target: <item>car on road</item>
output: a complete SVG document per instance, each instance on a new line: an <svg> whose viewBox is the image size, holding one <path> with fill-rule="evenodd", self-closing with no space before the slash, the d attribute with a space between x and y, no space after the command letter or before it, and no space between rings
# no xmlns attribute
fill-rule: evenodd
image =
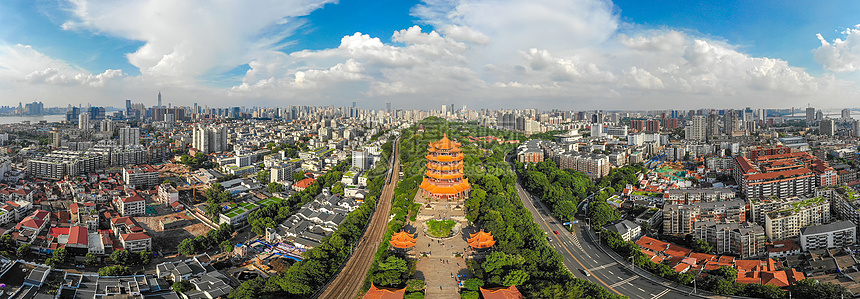
<svg viewBox="0 0 860 299"><path fill-rule="evenodd" d="M587 271L583 269L579 269L580 272L584 274L584 275L588 277L592 275Z"/></svg>
<svg viewBox="0 0 860 299"><path fill-rule="evenodd" d="M555 235L559 235L559 232L554 230L555 231L553 231Z"/></svg>
<svg viewBox="0 0 860 299"><path fill-rule="evenodd" d="M551 237L547 237L547 241L550 242L552 242L552 238Z"/></svg>

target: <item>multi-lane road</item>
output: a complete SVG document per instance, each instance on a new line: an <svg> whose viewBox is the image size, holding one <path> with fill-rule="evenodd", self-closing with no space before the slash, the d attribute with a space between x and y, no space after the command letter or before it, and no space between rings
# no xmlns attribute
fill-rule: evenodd
<svg viewBox="0 0 860 299"><path fill-rule="evenodd" d="M325 289L319 298L353 298L357 296L364 282L366 276L371 267L376 253L385 233L390 214L394 189L399 178L400 167L399 158L399 138L395 140L388 174L374 213L366 230L358 244L341 271Z"/></svg>
<svg viewBox="0 0 860 299"><path fill-rule="evenodd" d="M518 183L516 188L520 198L535 220L551 239L548 244L563 256L565 265L576 277L590 281L607 288L611 292L635 299L651 299L692 298L686 290L679 291L669 287L677 287L677 285L666 282L654 282L641 276L631 269L630 261L617 261L598 248L597 240L593 240L586 231L587 227L579 225L582 223L573 224L574 229L571 234L549 211L538 198L527 193Z"/></svg>

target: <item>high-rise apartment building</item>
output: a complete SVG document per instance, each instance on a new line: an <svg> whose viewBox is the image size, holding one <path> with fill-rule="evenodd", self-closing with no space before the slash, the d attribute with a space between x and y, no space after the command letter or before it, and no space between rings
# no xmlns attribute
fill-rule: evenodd
<svg viewBox="0 0 860 299"><path fill-rule="evenodd" d="M702 115L693 115L691 125L685 128L685 133L686 139L703 141L706 140L707 135L707 126L708 124L707 117Z"/></svg>
<svg viewBox="0 0 860 299"><path fill-rule="evenodd" d="M789 238L794 238L800 235L800 231L803 227L821 225L831 222L830 201L823 197L816 197L793 203L791 207L783 210L770 212L765 214L765 231L768 237L772 241L777 241Z"/></svg>
<svg viewBox="0 0 860 299"><path fill-rule="evenodd" d="M227 150L227 129L223 126L211 126L207 127L199 126L194 128L193 135L193 147L204 153L222 152Z"/></svg>
<svg viewBox="0 0 860 299"><path fill-rule="evenodd" d="M78 119L78 128L82 130L88 130L90 126L89 127L89 122L90 118L88 113L80 113Z"/></svg>
<svg viewBox="0 0 860 299"><path fill-rule="evenodd" d="M140 128L126 127L122 127L119 131L119 145L123 146L138 145L140 142Z"/></svg>
<svg viewBox="0 0 860 299"><path fill-rule="evenodd" d="M810 126L814 123L815 119L815 109L811 107L807 107L809 108L806 108L806 122L807 126Z"/></svg>
<svg viewBox="0 0 860 299"><path fill-rule="evenodd" d="M835 121L832 119L828 118L823 120L819 123L819 127L820 135L829 136L834 136L835 134Z"/></svg>
<svg viewBox="0 0 860 299"><path fill-rule="evenodd" d="M742 223L746 221L746 201L742 199L727 201L701 202L687 205L681 205L665 204L663 210L663 222L664 234L677 235L682 236L688 234L692 234L694 230L694 223L702 221L725 221L731 223Z"/></svg>

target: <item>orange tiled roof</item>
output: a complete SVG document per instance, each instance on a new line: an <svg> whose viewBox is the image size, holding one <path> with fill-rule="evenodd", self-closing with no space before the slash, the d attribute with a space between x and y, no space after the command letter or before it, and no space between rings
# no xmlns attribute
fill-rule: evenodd
<svg viewBox="0 0 860 299"><path fill-rule="evenodd" d="M361 298L366 299L400 299L404 298L406 289L404 288L400 289L392 288L382 288L375 286L373 283L370 288L366 294Z"/></svg>
<svg viewBox="0 0 860 299"><path fill-rule="evenodd" d="M469 184L468 179L464 179L458 183L450 186L440 186L436 185L427 178L424 178L420 186L420 187L428 192L435 194L457 194L465 191L469 191L471 188Z"/></svg>
<svg viewBox="0 0 860 299"><path fill-rule="evenodd" d="M481 229L479 232L470 234L470 238L467 240L468 244L472 247L481 249L482 248L488 248L493 246L496 242L493 237L492 234Z"/></svg>
<svg viewBox="0 0 860 299"><path fill-rule="evenodd" d="M406 249L414 247L416 243L416 240L414 236L407 233L403 230L399 232L394 234L389 241L390 245L397 248Z"/></svg>
<svg viewBox="0 0 860 299"><path fill-rule="evenodd" d="M635 242L640 247L648 249L655 252L662 252L667 249L668 243L651 238L651 237L644 236Z"/></svg>
<svg viewBox="0 0 860 299"><path fill-rule="evenodd" d="M490 288L486 289L484 288L480 288L480 292L484 299L518 299L525 298L518 290L515 285L508 287L504 287Z"/></svg>
<svg viewBox="0 0 860 299"><path fill-rule="evenodd" d="M692 250L673 244L669 244L669 246L664 252L666 255L675 256L685 257L686 256L692 252Z"/></svg>

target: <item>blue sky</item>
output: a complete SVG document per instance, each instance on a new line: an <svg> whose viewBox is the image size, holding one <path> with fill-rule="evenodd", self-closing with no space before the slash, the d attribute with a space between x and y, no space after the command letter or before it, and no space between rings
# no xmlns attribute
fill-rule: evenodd
<svg viewBox="0 0 860 299"><path fill-rule="evenodd" d="M860 1L687 1L583 0L579 1L447 0L405 1L257 0L213 5L206 1L9 0L0 2L0 89L7 90L3 103L35 98L52 105L63 105L69 101L113 106L123 97L147 102L160 89L178 105L201 101L216 106L239 102L256 106L319 104L343 105L356 100L376 109L388 102L400 103L400 108L428 108L438 106L438 102L473 103L473 107L634 108L675 108L746 104L753 99L764 108L819 101L834 107L849 105L856 94L860 61Z"/></svg>

